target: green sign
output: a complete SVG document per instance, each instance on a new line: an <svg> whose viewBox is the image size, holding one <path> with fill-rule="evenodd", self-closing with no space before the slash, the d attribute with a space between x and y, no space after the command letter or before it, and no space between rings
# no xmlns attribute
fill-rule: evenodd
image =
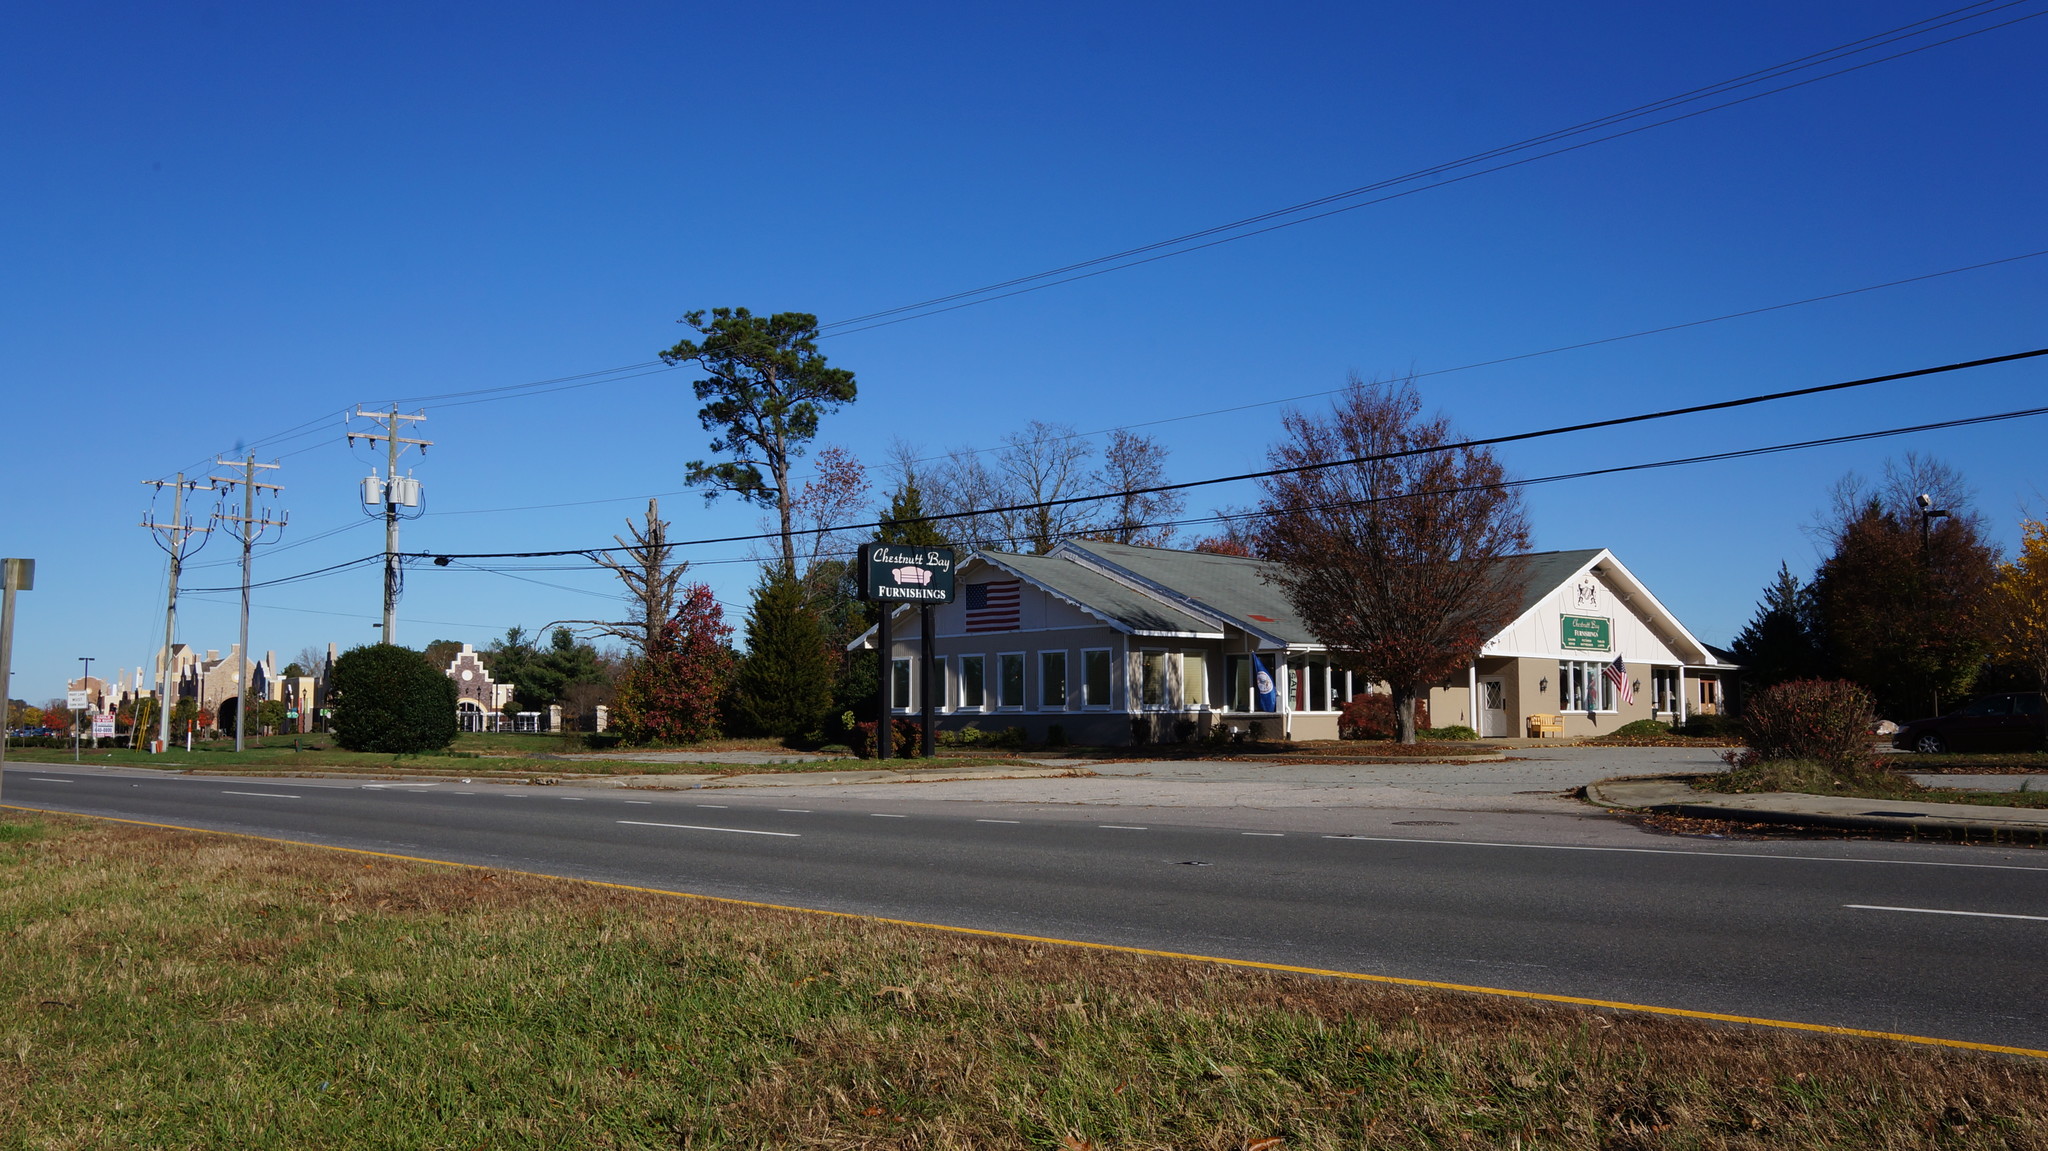
<svg viewBox="0 0 2048 1151"><path fill-rule="evenodd" d="M860 555L860 566L863 574L864 598L873 602L950 603L954 598L955 554L952 548L887 545L878 542L864 546Z"/></svg>
<svg viewBox="0 0 2048 1151"><path fill-rule="evenodd" d="M1604 651L1612 650L1611 621L1605 617L1561 616L1561 648L1568 649Z"/></svg>

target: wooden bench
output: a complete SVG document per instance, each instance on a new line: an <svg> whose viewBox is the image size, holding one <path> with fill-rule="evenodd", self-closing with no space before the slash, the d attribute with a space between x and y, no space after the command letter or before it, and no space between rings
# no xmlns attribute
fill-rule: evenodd
<svg viewBox="0 0 2048 1151"><path fill-rule="evenodd" d="M1530 738L1562 737L1563 725L1561 714L1532 714L1527 717L1527 733Z"/></svg>

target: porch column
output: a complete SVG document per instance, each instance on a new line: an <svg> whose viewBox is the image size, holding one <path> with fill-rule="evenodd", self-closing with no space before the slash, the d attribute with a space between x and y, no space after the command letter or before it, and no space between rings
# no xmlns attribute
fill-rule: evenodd
<svg viewBox="0 0 2048 1151"><path fill-rule="evenodd" d="M1678 693L1677 710L1678 723L1682 725L1686 721L1688 713L1688 701L1686 684L1685 667L1681 662L1677 670L1677 689Z"/></svg>
<svg viewBox="0 0 2048 1151"><path fill-rule="evenodd" d="M1487 733L1483 732L1483 718L1477 694L1476 660L1468 666L1468 681L1467 722L1484 737Z"/></svg>

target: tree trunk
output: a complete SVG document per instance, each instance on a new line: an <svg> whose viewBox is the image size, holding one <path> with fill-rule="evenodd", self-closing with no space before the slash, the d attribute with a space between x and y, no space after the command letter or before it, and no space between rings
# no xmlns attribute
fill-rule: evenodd
<svg viewBox="0 0 2048 1151"><path fill-rule="evenodd" d="M1415 691L1412 685L1395 683L1390 685L1396 724L1397 740L1404 745L1417 743L1414 712Z"/></svg>

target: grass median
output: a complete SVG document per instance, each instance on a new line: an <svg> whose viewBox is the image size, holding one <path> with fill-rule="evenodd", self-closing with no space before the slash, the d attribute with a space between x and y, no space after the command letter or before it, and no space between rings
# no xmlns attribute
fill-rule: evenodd
<svg viewBox="0 0 2048 1151"><path fill-rule="evenodd" d="M2039 1147L2048 1128L2048 1067L2023 1059L1532 1005L1478 996L1359 984L766 909L149 827L0 812L0 1147L772 1147L871 1148L1806 1147Z"/></svg>

